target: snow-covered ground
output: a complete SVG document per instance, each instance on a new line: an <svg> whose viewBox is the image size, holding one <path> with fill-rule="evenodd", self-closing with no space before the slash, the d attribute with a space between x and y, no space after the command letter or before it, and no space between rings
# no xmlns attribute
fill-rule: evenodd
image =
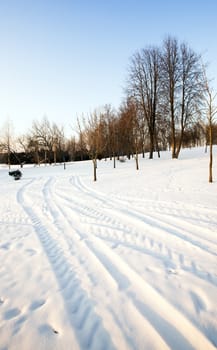
<svg viewBox="0 0 217 350"><path fill-rule="evenodd" d="M203 148L183 150L179 160L170 160L171 154L164 152L161 159L140 159L140 171L135 170L135 161L117 162L117 168L113 170L113 162L101 160L98 164L98 181L94 184L91 161L67 164L65 171L62 165L33 167L24 166L22 180L16 181L8 175L8 169L3 165L0 170L0 350L50 350L103 349L133 350L152 349L208 350L217 348L217 164L216 147L213 167L214 183L208 184L208 156Z"/></svg>

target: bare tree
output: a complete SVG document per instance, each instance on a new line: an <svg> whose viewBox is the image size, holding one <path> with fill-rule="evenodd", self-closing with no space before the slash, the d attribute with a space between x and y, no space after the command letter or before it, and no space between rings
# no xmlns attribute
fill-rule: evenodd
<svg viewBox="0 0 217 350"><path fill-rule="evenodd" d="M72 136L71 138L66 141L66 149L68 153L70 161L74 161L76 159L77 145L77 144L75 136Z"/></svg>
<svg viewBox="0 0 217 350"><path fill-rule="evenodd" d="M29 142L28 135L23 134L21 135L17 138L18 147L19 146L22 151L23 149L23 151L26 155L29 151Z"/></svg>
<svg viewBox="0 0 217 350"><path fill-rule="evenodd" d="M122 156L126 155L130 160L130 158L133 154L134 149L133 151L134 146L133 141L133 118L132 109L130 105L130 98L129 98L121 105L119 115L117 127L119 144L119 155Z"/></svg>
<svg viewBox="0 0 217 350"><path fill-rule="evenodd" d="M63 145L65 143L64 138L64 132L63 128L59 128L56 123L50 123L47 117L44 117L41 122L37 121L33 121L30 139L30 146L34 148L37 155L38 161L46 163L49 162L50 164L53 160L56 164L57 158L57 154L59 154L59 160L62 161ZM39 161L39 153L43 151L44 155L43 160Z"/></svg>
<svg viewBox="0 0 217 350"><path fill-rule="evenodd" d="M85 139L84 130L82 129L81 122L78 117L77 120L77 126L76 130L78 134L78 138L77 145L79 154L80 152L80 156L81 162L84 158L84 152L85 154L87 150L86 148ZM84 116L82 119L82 123L84 120Z"/></svg>
<svg viewBox="0 0 217 350"><path fill-rule="evenodd" d="M162 60L162 82L163 92L162 90L163 103L168 111L168 114L170 118L171 140L172 158L178 158L183 140L184 132L187 126L192 122L193 118L198 116L197 113L199 109L198 105L202 103L203 80L202 67L200 63L200 57L184 43L179 46L177 39L169 37L164 41L163 47Z"/></svg>
<svg viewBox="0 0 217 350"><path fill-rule="evenodd" d="M103 139L102 134L103 136L102 129L102 115L100 112L94 111L95 112L91 113L87 119L83 119L84 127L85 129L84 134L87 147L91 158L93 163L94 177L93 175L94 181L97 181L97 160L100 154L102 154L104 147Z"/></svg>
<svg viewBox="0 0 217 350"><path fill-rule="evenodd" d="M9 121L7 121L3 127L2 131L2 135L0 143L0 150L7 153L7 161L9 169L11 168L11 155L13 152L14 143L13 130L12 123Z"/></svg>
<svg viewBox="0 0 217 350"><path fill-rule="evenodd" d="M65 165L65 158L64 153L65 149L65 140L64 131L63 127L58 127L56 123L53 123L50 127L50 148L52 149L53 153L53 157L54 163L56 163L58 158L61 163L63 160ZM64 164L64 168L65 170L65 166Z"/></svg>
<svg viewBox="0 0 217 350"><path fill-rule="evenodd" d="M176 158L176 126L175 128L176 122L176 97L180 79L179 60L178 43L176 39L169 38L164 41L164 50L162 56L161 62L162 66L162 71L163 75L161 76L162 82L163 92L162 96L164 100L162 105L165 105L165 111L167 110L170 116L171 126L171 140L172 154L172 158Z"/></svg>
<svg viewBox="0 0 217 350"><path fill-rule="evenodd" d="M109 152L108 154L111 160L113 156L113 167L116 168L116 157L119 157L120 152L119 143L119 120L117 115L115 114L113 114L109 116L109 119L107 119L108 131L108 136L109 134L108 141Z"/></svg>
<svg viewBox="0 0 217 350"><path fill-rule="evenodd" d="M44 158L41 162L47 163L48 159L48 152L49 150L52 151L52 149L50 149L49 140L49 133L50 125L49 121L47 117L44 117L42 121L42 122L37 121L33 121L32 128L32 136L33 144L36 146L37 150L43 150L44 154Z"/></svg>
<svg viewBox="0 0 217 350"><path fill-rule="evenodd" d="M209 156L209 182L212 183L213 181L212 166L213 168L213 138L214 120L217 113L217 105L216 103L217 93L214 93L213 89L211 88L207 78L206 75L205 70L205 68L203 72L204 74L204 93L205 109L208 125L209 148L210 149Z"/></svg>
<svg viewBox="0 0 217 350"><path fill-rule="evenodd" d="M28 138L28 148L30 152L34 154L34 158L35 164L40 165L40 147L39 143L37 139L38 138L34 136L36 135L29 135Z"/></svg>
<svg viewBox="0 0 217 350"><path fill-rule="evenodd" d="M128 84L128 93L135 98L136 101L139 108L142 112L143 117L147 125L148 130L149 134L150 144L149 158L152 159L155 148L156 142L156 119L158 106L158 102L160 83L160 53L158 48L149 48L141 50L134 55L131 61L130 72L130 78Z"/></svg>
<svg viewBox="0 0 217 350"><path fill-rule="evenodd" d="M21 155L22 159L21 166L22 168L26 161L30 159L29 156L31 153L30 142L29 135L27 134L21 134L17 139L17 144L19 151L22 151L20 152L25 154L23 155L24 154Z"/></svg>
<svg viewBox="0 0 217 350"><path fill-rule="evenodd" d="M127 144L128 148L128 154L132 153L133 154L135 155L136 165L136 169L139 170L139 163L138 158L139 152L142 148L140 129L139 118L138 110L136 102L133 97L128 97L125 103L121 106L120 113L120 120L122 123L123 128L123 132L125 132L125 137L124 144Z"/></svg>
<svg viewBox="0 0 217 350"><path fill-rule="evenodd" d="M105 156L110 158L111 161L113 156L114 164L114 168L115 166L115 158L117 151L116 143L117 145L116 138L117 132L115 123L116 121L116 114L115 110L110 106L112 105L106 104L103 109L104 129L104 135L105 147L104 152L105 150Z"/></svg>

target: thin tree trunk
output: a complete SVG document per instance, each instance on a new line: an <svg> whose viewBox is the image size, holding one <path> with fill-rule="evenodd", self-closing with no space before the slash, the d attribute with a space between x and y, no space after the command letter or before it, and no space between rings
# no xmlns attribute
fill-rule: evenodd
<svg viewBox="0 0 217 350"><path fill-rule="evenodd" d="M138 152L136 152L136 170L139 170L139 166L138 157Z"/></svg>
<svg viewBox="0 0 217 350"><path fill-rule="evenodd" d="M8 148L8 163L9 171L11 167L10 158L10 148Z"/></svg>
<svg viewBox="0 0 217 350"><path fill-rule="evenodd" d="M160 158L160 152L158 143L158 139L157 134L155 129L155 142L157 154L158 154L158 158Z"/></svg>
<svg viewBox="0 0 217 350"><path fill-rule="evenodd" d="M213 144L212 126L212 123L210 123L209 128L210 149L210 153L209 166L209 182L211 183L213 182L212 171L213 156L213 152L212 148Z"/></svg>
<svg viewBox="0 0 217 350"><path fill-rule="evenodd" d="M54 151L54 164L56 165L57 160L57 156L56 149Z"/></svg>
<svg viewBox="0 0 217 350"><path fill-rule="evenodd" d="M114 153L113 158L113 167L116 168L116 158Z"/></svg>
<svg viewBox="0 0 217 350"><path fill-rule="evenodd" d="M154 147L154 135L153 130L149 130L150 138L150 148L149 155L149 159L153 159Z"/></svg>
<svg viewBox="0 0 217 350"><path fill-rule="evenodd" d="M177 144L175 155L176 154L175 158L178 158L179 156L179 155L181 148L183 140L184 132L182 128L180 138L178 142L178 146Z"/></svg>
<svg viewBox="0 0 217 350"><path fill-rule="evenodd" d="M93 161L94 173L94 181L97 181L97 174L96 176L97 168L97 161L94 157Z"/></svg>
<svg viewBox="0 0 217 350"><path fill-rule="evenodd" d="M173 160L175 158L177 158L176 153L176 142L175 129L175 125L174 118L173 116L172 123L172 127L171 129L172 133L171 137L172 137L171 147L172 151L172 156Z"/></svg>

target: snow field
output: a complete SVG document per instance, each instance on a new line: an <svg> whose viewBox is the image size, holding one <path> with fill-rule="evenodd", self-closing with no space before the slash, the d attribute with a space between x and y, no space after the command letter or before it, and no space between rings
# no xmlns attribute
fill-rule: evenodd
<svg viewBox="0 0 217 350"><path fill-rule="evenodd" d="M95 184L92 179L92 162L67 163L65 171L61 166L24 167L22 180L16 181L10 178L5 167L0 168L1 201L0 210L0 350L19 349L46 349L116 349L120 350L163 349L216 349L217 342L217 182L208 185L208 156L202 148L182 151L180 160L171 160L169 152L162 153L162 159L140 159L140 170L136 172L134 160L118 163L114 170L112 162L101 160L98 164L98 180ZM215 165L217 160L215 155L214 162L214 181L217 176Z"/></svg>

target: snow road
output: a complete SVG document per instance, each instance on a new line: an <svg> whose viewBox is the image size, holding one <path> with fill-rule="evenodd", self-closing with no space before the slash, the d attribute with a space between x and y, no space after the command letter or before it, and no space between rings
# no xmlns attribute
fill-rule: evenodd
<svg viewBox="0 0 217 350"><path fill-rule="evenodd" d="M19 349L45 349L118 349L122 350L159 349L215 349L217 345L217 215L216 183L207 185L206 171L207 159L201 149L186 151L180 161L165 159L151 161L142 159L140 172L136 172L133 160L118 164L118 169L113 169L110 161L98 163L98 181L93 184L91 162L69 164L65 170L60 166L26 167L22 180L16 182L8 179L6 169L2 168L0 172L2 199L0 206L1 217L0 236L0 349L16 349L19 342Z"/></svg>

